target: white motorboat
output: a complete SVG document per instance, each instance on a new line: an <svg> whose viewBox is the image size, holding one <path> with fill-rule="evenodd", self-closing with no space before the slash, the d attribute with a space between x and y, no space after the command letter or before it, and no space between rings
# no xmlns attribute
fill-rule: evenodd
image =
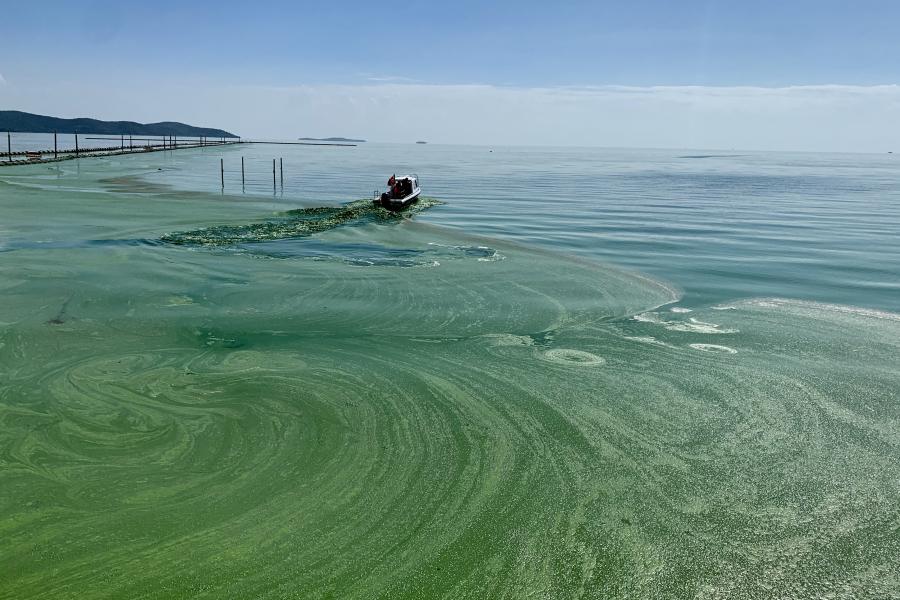
<svg viewBox="0 0 900 600"><path fill-rule="evenodd" d="M400 210L409 206L417 201L421 191L418 182L418 176L414 174L410 175L398 177L392 175L388 182L387 191L383 193L377 198L373 200L374 204L379 205L389 210Z"/></svg>

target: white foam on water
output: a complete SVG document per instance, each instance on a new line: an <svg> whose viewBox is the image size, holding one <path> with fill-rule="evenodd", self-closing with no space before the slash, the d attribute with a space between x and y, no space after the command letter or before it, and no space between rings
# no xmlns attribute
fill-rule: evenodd
<svg viewBox="0 0 900 600"><path fill-rule="evenodd" d="M882 310L854 306L823 303L813 301L776 298L756 298L737 303L736 307L745 306L757 308L771 308L800 309L820 311L900 322L900 314Z"/></svg>
<svg viewBox="0 0 900 600"><path fill-rule="evenodd" d="M699 333L716 334L726 334L739 332L739 330L730 328L722 328L722 325L701 321L691 317L687 323L668 323L667 329L678 331L686 331Z"/></svg>
<svg viewBox="0 0 900 600"><path fill-rule="evenodd" d="M723 328L718 324L710 323L691 318L687 321L667 321L661 318L658 314L651 312L634 315L631 320L663 326L666 330L683 332L709 334L727 334L738 333L739 330L731 328Z"/></svg>
<svg viewBox="0 0 900 600"><path fill-rule="evenodd" d="M673 348L677 348L677 346L672 345L657 339L652 336L622 336L628 340L662 347Z"/></svg>
<svg viewBox="0 0 900 600"><path fill-rule="evenodd" d="M777 303L768 301L759 301L754 303L755 306L761 307L772 308L776 308L779 306Z"/></svg>
<svg viewBox="0 0 900 600"><path fill-rule="evenodd" d="M481 337L487 340L490 345L497 346L534 346L534 340L529 336L523 336L505 333L500 333L498 334L486 334Z"/></svg>
<svg viewBox="0 0 900 600"><path fill-rule="evenodd" d="M690 345L688 346L699 351L728 354L736 354L738 351L727 346L712 344L695 343Z"/></svg>
<svg viewBox="0 0 900 600"><path fill-rule="evenodd" d="M674 313L688 313L692 312L692 309L687 308L683 307L679 307L675 306L677 307L672 307L671 306L670 311Z"/></svg>
<svg viewBox="0 0 900 600"><path fill-rule="evenodd" d="M656 313L646 312L647 313L642 313L632 316L631 319L635 321L640 322L658 324L662 324L662 321Z"/></svg>
<svg viewBox="0 0 900 600"><path fill-rule="evenodd" d="M606 360L601 357L591 353L579 350L571 349L552 349L542 353L541 357L547 361L581 367L588 366L599 366L605 364Z"/></svg>

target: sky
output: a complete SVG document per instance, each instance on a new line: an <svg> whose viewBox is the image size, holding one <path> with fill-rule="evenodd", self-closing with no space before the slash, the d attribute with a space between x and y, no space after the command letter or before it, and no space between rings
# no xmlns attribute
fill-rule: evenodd
<svg viewBox="0 0 900 600"><path fill-rule="evenodd" d="M882 152L900 147L900 0L815 1L635 0L628 2L466 2L290 2L80 1L4 2L0 24L0 108L60 116L148 122L170 120L223 128L245 137L288 139L338 135L379 141L452 143L754 149Z"/></svg>

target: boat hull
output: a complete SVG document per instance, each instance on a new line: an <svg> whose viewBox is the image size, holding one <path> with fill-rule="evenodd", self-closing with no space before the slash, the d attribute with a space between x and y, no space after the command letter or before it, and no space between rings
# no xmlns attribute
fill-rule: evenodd
<svg viewBox="0 0 900 600"><path fill-rule="evenodd" d="M373 203L382 207L388 210L401 210L418 201L421 190L417 189L411 194L402 198L390 198L385 194L380 198L372 201Z"/></svg>

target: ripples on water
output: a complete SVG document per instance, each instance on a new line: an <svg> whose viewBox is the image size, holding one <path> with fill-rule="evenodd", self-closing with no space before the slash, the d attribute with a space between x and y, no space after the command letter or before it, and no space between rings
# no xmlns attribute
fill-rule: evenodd
<svg viewBox="0 0 900 600"><path fill-rule="evenodd" d="M212 189L199 172L217 164L218 154L178 153L0 171L0 565L0 597L599 597L626 598L891 597L900 591L896 575L900 426L898 410L900 323L893 297L897 267L883 251L896 248L895 167L882 159L793 156L722 157L704 153L450 149L297 150L305 171L287 178L285 193L267 197L257 181L246 195ZM423 201L416 215L396 216L346 198L406 161L441 205ZM564 254L613 259L655 274L654 278Z"/></svg>

